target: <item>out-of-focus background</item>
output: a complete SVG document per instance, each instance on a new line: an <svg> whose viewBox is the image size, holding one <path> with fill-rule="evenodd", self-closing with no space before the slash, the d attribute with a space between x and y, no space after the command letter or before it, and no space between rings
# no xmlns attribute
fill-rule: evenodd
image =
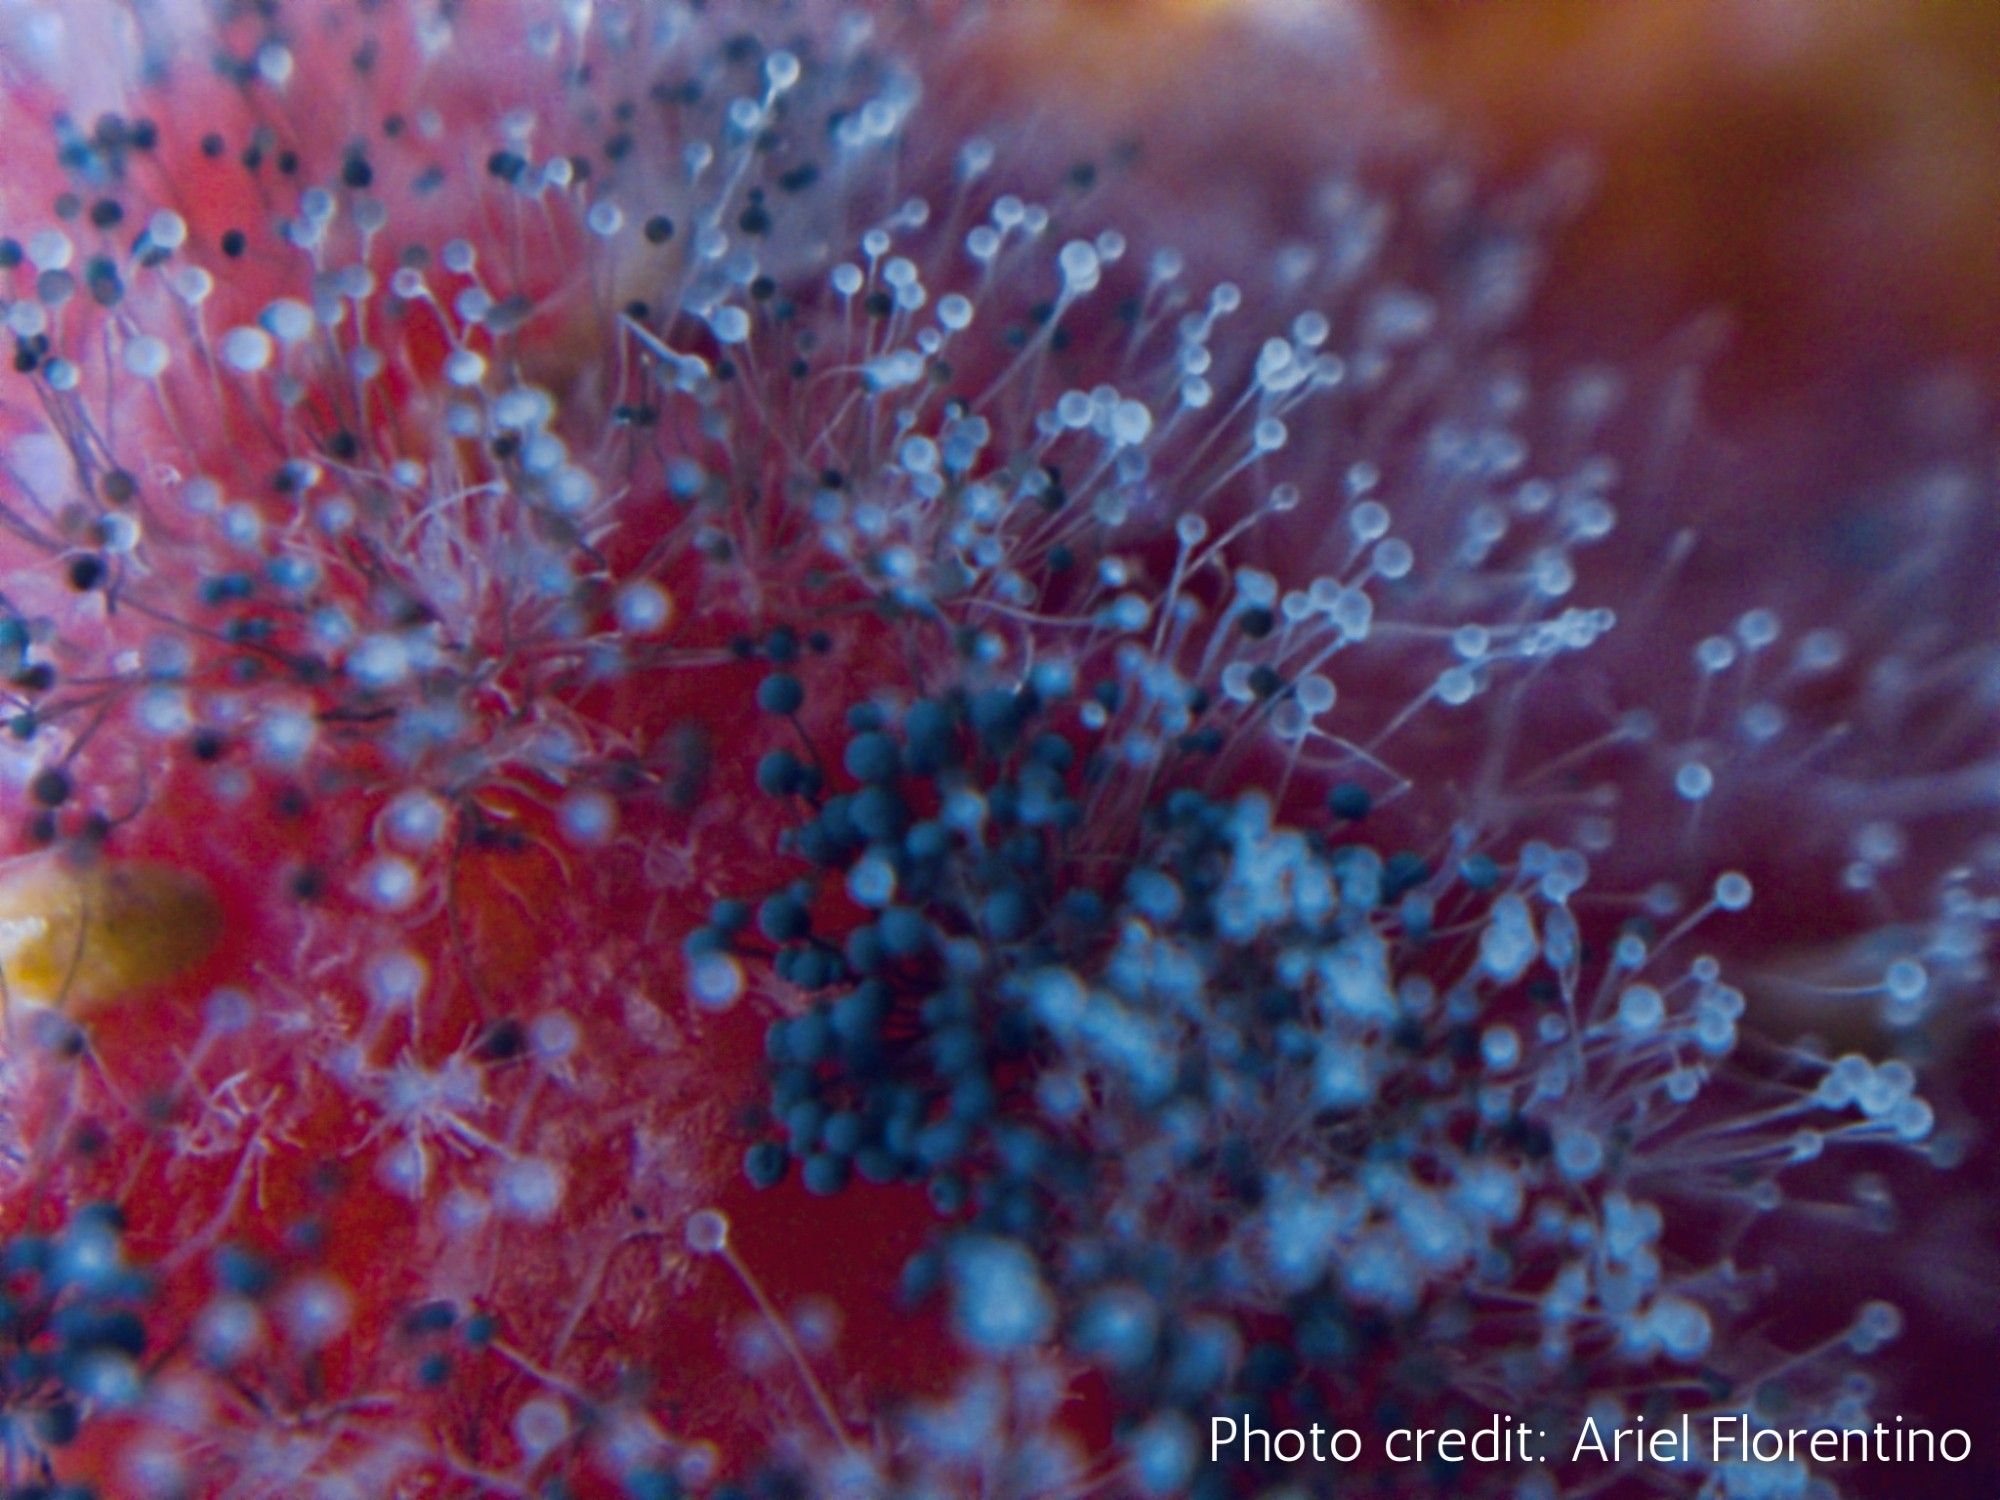
<svg viewBox="0 0 2000 1500"><path fill-rule="evenodd" d="M1839 365L1953 356L1992 371L2000 333L2000 6L1949 0L1831 4L1818 0L1509 0L1496 4L1411 0L1382 7L1383 22L1423 92L1472 120L1516 157L1579 139L1596 149L1603 172L1597 204L1568 248L1583 290L1649 288L1652 318L1719 304L1737 320L1736 372L1778 382L1811 381Z"/></svg>
<svg viewBox="0 0 2000 1500"><path fill-rule="evenodd" d="M1015 66L1097 95L1107 110L1141 112L1173 96L1190 50L1213 45L1217 28L1351 28L1373 41L1400 93L1429 101L1507 166L1524 166L1552 151L1586 146L1601 173L1590 211L1565 244L1562 299L1602 335L1643 336L1703 311L1727 308L1739 334L1718 378L1763 387L1816 381L1835 369L1957 357L1991 374L2000 359L2000 4L1953 0L1322 0L1073 0L1026 11ZM1310 114L1312 100L1270 98L1272 121Z"/></svg>

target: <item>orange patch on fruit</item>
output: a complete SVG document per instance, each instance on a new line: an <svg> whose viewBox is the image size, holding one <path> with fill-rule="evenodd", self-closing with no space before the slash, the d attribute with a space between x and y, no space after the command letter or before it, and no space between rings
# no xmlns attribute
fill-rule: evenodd
<svg viewBox="0 0 2000 1500"><path fill-rule="evenodd" d="M90 858L54 851L17 858L0 870L0 973L12 998L82 1013L131 1000L186 974L214 951L222 930L222 913L214 891L198 875L167 864Z"/></svg>

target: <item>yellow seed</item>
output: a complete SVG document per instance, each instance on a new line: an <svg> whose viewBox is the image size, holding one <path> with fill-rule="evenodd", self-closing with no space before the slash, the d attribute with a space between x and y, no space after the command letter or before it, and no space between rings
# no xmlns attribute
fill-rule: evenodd
<svg viewBox="0 0 2000 1500"><path fill-rule="evenodd" d="M223 919L216 896L205 880L187 870L152 862L77 858L60 850L26 856L0 865L0 974L12 999L78 1012L121 1003L187 972L215 948Z"/></svg>

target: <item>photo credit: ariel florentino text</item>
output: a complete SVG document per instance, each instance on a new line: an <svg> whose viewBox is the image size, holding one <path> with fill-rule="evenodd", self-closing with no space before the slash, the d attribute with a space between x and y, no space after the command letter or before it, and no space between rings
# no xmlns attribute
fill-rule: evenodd
<svg viewBox="0 0 2000 1500"><path fill-rule="evenodd" d="M1352 1427L1258 1427L1247 1416L1210 1418L1210 1462L1353 1464L1374 1456L1392 1463L1469 1462L1484 1464L1559 1463L1809 1463L1820 1464L1968 1462L1974 1449L1970 1434L1961 1428L1937 1429L1906 1425L1899 1417L1862 1427L1779 1428L1761 1424L1745 1413L1684 1414L1670 1423L1651 1424L1639 1416L1614 1422L1587 1417L1575 1435L1552 1444L1549 1432L1497 1413L1470 1427L1395 1428L1372 1441Z"/></svg>

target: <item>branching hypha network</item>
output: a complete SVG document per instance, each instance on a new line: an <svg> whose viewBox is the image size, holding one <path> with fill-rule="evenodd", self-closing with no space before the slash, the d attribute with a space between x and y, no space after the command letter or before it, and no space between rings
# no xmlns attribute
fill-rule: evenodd
<svg viewBox="0 0 2000 1500"><path fill-rule="evenodd" d="M958 5L78 3L0 7L0 301L14 366L0 390L0 623L10 848L0 893L5 1484L10 1495L1226 1496L1325 1493L1326 1474L1209 1454L1210 1421L1467 1426L1503 1412L1568 1439L1584 1421L1856 1427L1890 1419L1867 1370L1903 1316L1875 1293L1786 1284L1756 1246L1869 1218L1899 1171L1954 1157L1917 1070L1983 994L1996 905L1990 831L1995 650L1973 622L1993 520L1990 442L1950 388L1927 391L1928 436L1854 501L1860 572L1770 549L1726 565L1755 483L1705 466L1690 358L1561 366L1526 338L1548 255L1585 186L1574 162L1495 184L1373 75L1365 31L1295 18L1247 47L1245 76L1315 84L1246 188L1176 164L1196 123L1122 129L989 75L1005 19ZM1356 1494L1835 1496L1838 1474L1707 1453L1686 1464L1348 1467ZM1831 1042L1753 1024L1758 988L1829 1008ZM1842 914L1809 965L1792 954L1813 903Z"/></svg>

